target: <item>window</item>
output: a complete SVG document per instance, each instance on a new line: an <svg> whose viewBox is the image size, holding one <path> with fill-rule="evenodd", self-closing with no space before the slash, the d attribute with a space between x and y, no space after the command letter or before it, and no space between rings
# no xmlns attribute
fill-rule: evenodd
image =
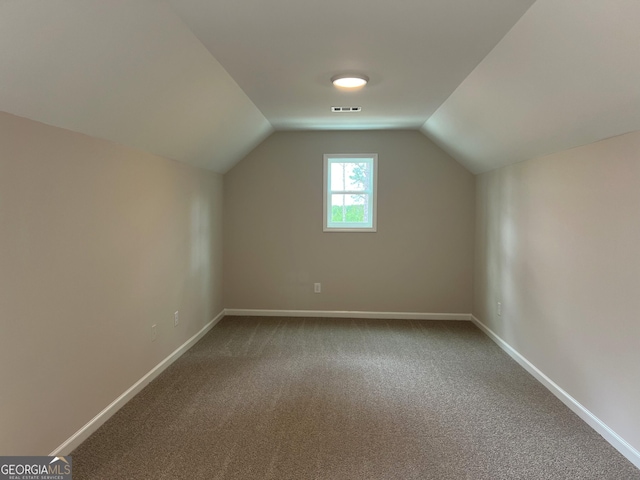
<svg viewBox="0 0 640 480"><path fill-rule="evenodd" d="M361 232L376 232L377 154L324 154L324 231Z"/></svg>

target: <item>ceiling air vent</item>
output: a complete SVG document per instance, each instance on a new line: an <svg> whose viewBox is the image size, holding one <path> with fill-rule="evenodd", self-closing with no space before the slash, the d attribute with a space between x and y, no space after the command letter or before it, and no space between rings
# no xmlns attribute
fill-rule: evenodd
<svg viewBox="0 0 640 480"><path fill-rule="evenodd" d="M362 108L363 107L355 106L331 106L331 111L335 113L352 113L361 112Z"/></svg>

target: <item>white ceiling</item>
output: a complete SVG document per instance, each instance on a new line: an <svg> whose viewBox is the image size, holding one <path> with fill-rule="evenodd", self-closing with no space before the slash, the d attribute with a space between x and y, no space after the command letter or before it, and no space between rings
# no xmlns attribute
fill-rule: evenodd
<svg viewBox="0 0 640 480"><path fill-rule="evenodd" d="M491 50L533 2L533 0L423 0L382 1L348 0L246 0L240 1L170 0L171 5L216 59L220 62L276 129L393 128L418 129ZM345 72L358 72L368 75L371 80L367 88L355 93L339 92L330 82L331 76ZM362 106L362 113L348 115L331 113L330 106L351 105Z"/></svg>
<svg viewBox="0 0 640 480"><path fill-rule="evenodd" d="M0 2L0 110L119 143L223 173L273 131L268 121L223 68L165 2L126 0L17 0Z"/></svg>
<svg viewBox="0 0 640 480"><path fill-rule="evenodd" d="M640 129L640 0L538 0L516 25L427 121L421 130L475 174L509 164L544 155Z"/></svg>
<svg viewBox="0 0 640 480"><path fill-rule="evenodd" d="M627 132L640 129L640 0L461 0L324 0L320 2L303 0L0 0L0 110L109 140L224 173L275 129L420 129L474 173ZM372 81L360 92L343 93L330 86L330 76L344 72L366 73ZM362 105L362 114L331 114L330 106Z"/></svg>

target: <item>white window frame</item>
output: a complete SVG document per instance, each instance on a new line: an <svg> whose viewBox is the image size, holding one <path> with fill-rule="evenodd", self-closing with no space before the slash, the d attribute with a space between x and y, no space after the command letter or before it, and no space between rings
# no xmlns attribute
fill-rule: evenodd
<svg viewBox="0 0 640 480"><path fill-rule="evenodd" d="M359 232L361 233L377 231L377 191L378 169L378 154L324 154L323 159L323 232ZM344 160L347 159L354 159L354 164L356 159L363 159L372 160L373 168L373 176L371 184L367 190L361 191L330 191L331 185L330 178L330 164L334 161ZM367 193L371 195L370 214L372 221L370 227L354 223L345 223L335 224L330 221L331 203L331 193L344 194L356 194Z"/></svg>

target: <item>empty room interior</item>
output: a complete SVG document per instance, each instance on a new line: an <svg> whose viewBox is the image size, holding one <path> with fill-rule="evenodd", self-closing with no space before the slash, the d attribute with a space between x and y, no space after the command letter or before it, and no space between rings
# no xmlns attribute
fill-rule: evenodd
<svg viewBox="0 0 640 480"><path fill-rule="evenodd" d="M640 479L640 3L636 0L439 0L378 1L3 0L0 9L0 456L72 456L75 478L399 478L470 479L547 478Z"/></svg>

